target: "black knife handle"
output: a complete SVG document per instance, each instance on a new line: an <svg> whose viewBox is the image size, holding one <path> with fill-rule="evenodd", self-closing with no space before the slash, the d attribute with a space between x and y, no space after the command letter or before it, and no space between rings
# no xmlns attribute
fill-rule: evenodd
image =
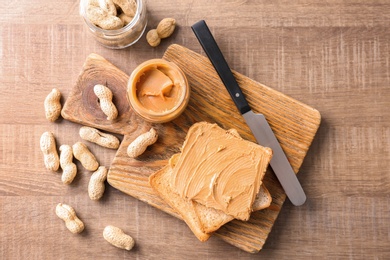
<svg viewBox="0 0 390 260"><path fill-rule="evenodd" d="M210 31L205 21L201 20L195 24L191 27L196 36L217 72L228 91L241 114L243 114L251 110L248 103L245 98L240 88L229 67L223 55Z"/></svg>

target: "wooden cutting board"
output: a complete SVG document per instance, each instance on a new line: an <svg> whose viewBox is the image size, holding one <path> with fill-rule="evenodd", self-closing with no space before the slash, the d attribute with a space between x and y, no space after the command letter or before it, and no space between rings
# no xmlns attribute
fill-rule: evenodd
<svg viewBox="0 0 390 260"><path fill-rule="evenodd" d="M188 128L196 122L205 121L218 124L225 129L236 128L242 137L255 142L255 140L208 59L180 45L171 45L164 54L163 59L174 62L183 70L187 77L191 88L191 96L187 109L180 117L169 123L153 125L157 129L159 136L158 142L149 147L145 153L136 159L129 158L126 153L127 146L139 135L149 130L152 125L144 121L132 112L126 97L126 87L129 76L100 56L95 54L89 55L84 65L75 86L66 102L62 111L62 115L65 119L111 132L124 135L123 140L111 165L108 176L109 184L125 193L160 209L180 219L180 216L175 212L163 201L158 196L148 184L148 176L163 167L174 153L178 152L185 138ZM295 172L299 170L319 126L321 118L318 111L304 104L238 73L234 72L236 78L254 112L264 114L268 121L286 154ZM227 242L247 252L255 253L261 250L281 209L286 197L284 192L271 169L269 168L264 179L264 183L271 193L273 201L269 208L253 213L249 221L245 222L234 220L221 228L214 234ZM113 91L115 103L119 112L119 117L113 122L107 121L105 116L100 110L98 101L92 90L95 84L105 84Z"/></svg>

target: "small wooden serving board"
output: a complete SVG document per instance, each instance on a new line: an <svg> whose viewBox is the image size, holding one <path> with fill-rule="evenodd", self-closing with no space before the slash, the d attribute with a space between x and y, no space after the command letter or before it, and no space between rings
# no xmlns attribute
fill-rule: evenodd
<svg viewBox="0 0 390 260"><path fill-rule="evenodd" d="M139 135L149 130L152 124L146 122L137 116L130 107L126 95L127 81L129 76L100 56L95 54L89 55L75 86L66 102L62 111L62 115L65 119L111 132L124 135L123 140L111 165L108 176L109 184L125 193L137 198L174 216L180 218L178 214L163 201L159 197L149 185L148 180L149 175L163 167L171 156L179 151L189 127L193 124L200 121L206 121L217 124L226 129L235 128L243 138L255 142L254 138L235 106L219 77L207 58L179 45L171 45L164 54L163 59L176 63L185 73L191 88L191 97L187 108L184 113L172 122L152 125L158 130L159 137L158 142L149 147L145 153L136 159L129 158L126 153L127 146ZM318 111L304 104L238 73L234 72L236 78L254 112L264 114L286 154L295 172L299 170L319 126L321 118ZM247 252L255 253L261 250L284 203L286 196L270 167L264 179L264 183L272 195L273 201L270 207L264 210L252 213L250 220L246 222L234 220L221 228L214 234L227 242ZM95 84L105 84L113 91L115 104L119 112L119 117L112 122L108 121L100 109L98 101L92 90Z"/></svg>

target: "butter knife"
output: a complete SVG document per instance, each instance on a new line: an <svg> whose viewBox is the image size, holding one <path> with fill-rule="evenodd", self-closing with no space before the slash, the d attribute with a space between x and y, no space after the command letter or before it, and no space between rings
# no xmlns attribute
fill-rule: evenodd
<svg viewBox="0 0 390 260"><path fill-rule="evenodd" d="M225 86L242 116L243 116L247 124L250 128L258 143L266 147L270 147L273 151L273 155L270 164L281 185L290 201L296 206L304 204L306 200L306 196L286 156L272 130L263 114L257 114L252 111L230 69L221 51L218 46L205 21L201 20L191 27L196 36Z"/></svg>

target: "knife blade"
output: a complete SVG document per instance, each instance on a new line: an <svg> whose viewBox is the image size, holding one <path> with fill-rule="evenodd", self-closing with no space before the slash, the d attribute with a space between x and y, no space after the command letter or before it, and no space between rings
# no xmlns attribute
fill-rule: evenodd
<svg viewBox="0 0 390 260"><path fill-rule="evenodd" d="M201 20L193 25L191 27L197 38L214 67L229 93L240 113L241 113L255 138L257 142L263 146L270 147L273 151L273 156L270 162L272 168L287 196L293 205L298 206L302 205L306 200L306 196L301 185L276 137L263 114L257 114L252 111L226 61L222 53L208 27L205 21Z"/></svg>

